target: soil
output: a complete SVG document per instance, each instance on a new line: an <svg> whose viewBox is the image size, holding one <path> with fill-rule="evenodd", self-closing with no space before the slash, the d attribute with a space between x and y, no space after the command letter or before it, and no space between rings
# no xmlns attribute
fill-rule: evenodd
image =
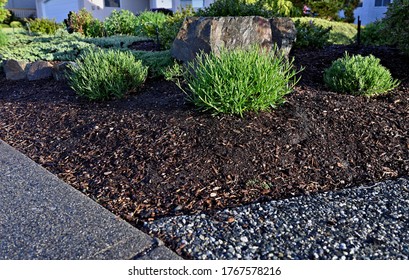
<svg viewBox="0 0 409 280"><path fill-rule="evenodd" d="M198 111L186 101L184 93L172 83L161 79L149 79L138 92L123 99L106 102L91 102L77 96L66 83L52 80L32 81L8 81L2 73L0 79L0 138L14 147L111 211L135 225L164 216L215 210L252 203L350 187L409 175L409 59L401 55L396 49L385 47L330 46L320 50L296 50L291 53L297 68L304 67L301 80L282 106L272 112L248 113L243 118L227 115L214 116ZM373 54L381 59L382 64L390 69L393 76L401 80L400 86L386 95L374 98L359 97L331 92L323 84L323 70L346 52L353 54Z"/></svg>

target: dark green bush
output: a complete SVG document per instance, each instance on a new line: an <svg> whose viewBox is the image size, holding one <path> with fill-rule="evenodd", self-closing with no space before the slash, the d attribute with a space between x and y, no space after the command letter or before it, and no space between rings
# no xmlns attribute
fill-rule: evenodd
<svg viewBox="0 0 409 280"><path fill-rule="evenodd" d="M248 50L237 49L230 51L221 48L219 56L212 54L203 54L198 57L197 61L189 63L188 69L194 69L184 72L184 78L186 82L188 90L187 94L190 101L202 110L209 110L216 114L219 113L236 114L242 116L244 112L251 111L264 111L276 107L284 102L284 96L292 91L293 85L297 82L295 77L296 73L292 66L292 62L279 55L277 51L268 52L258 47L254 47Z"/></svg>
<svg viewBox="0 0 409 280"><path fill-rule="evenodd" d="M386 45L390 44L390 38L389 38L385 23L382 21L376 21L374 22L366 25L362 27L361 32L361 43L365 45L371 45L375 46Z"/></svg>
<svg viewBox="0 0 409 280"><path fill-rule="evenodd" d="M317 25L312 21L308 22L302 22L296 19L295 24L297 31L297 39L295 43L295 47L301 48L306 47L321 48L329 44L331 27L325 28L321 26Z"/></svg>
<svg viewBox="0 0 409 280"><path fill-rule="evenodd" d="M382 94L397 87L399 83L398 81L393 79L388 69L387 69L380 64L380 60L372 55L365 57L359 55L349 56L347 52L342 59L335 60L330 67L324 71L324 80L327 86L334 90L334 91L356 95L372 96Z"/></svg>
<svg viewBox="0 0 409 280"><path fill-rule="evenodd" d="M385 18L383 20L386 26L386 29L390 38L392 39L392 43L396 44L403 52L409 55L409 0L396 0L388 6Z"/></svg>
<svg viewBox="0 0 409 280"><path fill-rule="evenodd" d="M196 14L199 16L217 17L226 16L260 16L268 18L272 17L277 14L272 11L265 8L263 1L257 1L253 3L248 3L244 0L217 0L204 9L199 9Z"/></svg>
<svg viewBox="0 0 409 280"><path fill-rule="evenodd" d="M136 30L137 26L137 17L133 13L128 10L114 10L109 17L105 19L104 24L105 31L107 36L118 35L135 35Z"/></svg>
<svg viewBox="0 0 409 280"><path fill-rule="evenodd" d="M54 19L36 18L34 19L28 19L26 20L27 26L28 26L30 31L33 32L45 34L54 35L59 28L61 27L60 25L56 23Z"/></svg>
<svg viewBox="0 0 409 280"><path fill-rule="evenodd" d="M136 59L131 53L117 50L99 50L94 52L90 52L76 60L77 67L71 67L72 73L68 78L69 84L79 96L84 96L91 100L107 100L113 98L121 98L128 92L136 90L146 79L148 70L146 66L143 66L141 61Z"/></svg>

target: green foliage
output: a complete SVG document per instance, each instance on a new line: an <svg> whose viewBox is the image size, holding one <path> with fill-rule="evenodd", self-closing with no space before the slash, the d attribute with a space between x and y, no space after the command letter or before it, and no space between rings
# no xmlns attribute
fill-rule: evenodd
<svg viewBox="0 0 409 280"><path fill-rule="evenodd" d="M155 38L159 35L159 30L162 29L168 18L168 16L160 12L156 12L146 11L140 14L136 19L136 35L142 36L146 36L151 38Z"/></svg>
<svg viewBox="0 0 409 280"><path fill-rule="evenodd" d="M375 21L375 22L368 24L367 25L362 27L361 32L361 43L365 45L371 45L376 46L387 45L391 43L391 39L386 28L386 24L382 21Z"/></svg>
<svg viewBox="0 0 409 280"><path fill-rule="evenodd" d="M147 67L143 66L141 61L136 60L134 56L130 53L117 50L98 50L82 56L76 60L77 66L71 68L72 72L68 79L69 84L78 95L86 97L91 100L107 100L113 98L121 98L128 92L137 90L145 80L147 76Z"/></svg>
<svg viewBox="0 0 409 280"><path fill-rule="evenodd" d="M409 0L395 0L389 6L384 19L383 20L389 33L390 38L392 39L392 43L396 44L405 54L409 55Z"/></svg>
<svg viewBox="0 0 409 280"><path fill-rule="evenodd" d="M307 3L308 5L314 13L317 13L320 18L323 18L329 20L335 20L339 19L338 12L343 8L345 0L309 0Z"/></svg>
<svg viewBox="0 0 409 280"><path fill-rule="evenodd" d="M8 37L0 28L0 47L7 45L8 41Z"/></svg>
<svg viewBox="0 0 409 280"><path fill-rule="evenodd" d="M203 54L198 57L197 61L189 63L188 70L184 72L184 78L186 81L189 92L188 99L199 108L203 110L209 110L215 113L219 113L236 114L242 116L245 111L264 111L276 107L284 102L284 96L292 91L292 87L296 82L295 77L296 73L292 66L292 61L289 61L283 57L256 47L247 50L238 49L231 51L222 48L218 57L214 54Z"/></svg>
<svg viewBox="0 0 409 280"><path fill-rule="evenodd" d="M109 17L105 19L104 24L105 31L107 36L118 35L135 35L136 30L137 26L137 17L133 13L128 10L114 10Z"/></svg>
<svg viewBox="0 0 409 280"><path fill-rule="evenodd" d="M323 27L325 29L331 28L329 35L329 43L332 44L345 44L345 45L349 44L354 43L357 32L357 29L355 25L349 23L329 21L324 19L308 17L301 17L299 18L293 18L294 22L295 21L299 20L301 24L312 22L317 26Z"/></svg>
<svg viewBox="0 0 409 280"><path fill-rule="evenodd" d="M354 11L358 6L360 2L360 0L344 0L344 11L345 21L350 23L354 23L355 19L354 15Z"/></svg>
<svg viewBox="0 0 409 280"><path fill-rule="evenodd" d="M103 37L105 34L104 23L97 19L93 19L87 26L86 30L85 28L85 33L84 35L88 37Z"/></svg>
<svg viewBox="0 0 409 280"><path fill-rule="evenodd" d="M6 4L8 0L0 0L0 23L1 23L7 18L10 16L10 12L8 10L4 9L4 7Z"/></svg>
<svg viewBox="0 0 409 280"><path fill-rule="evenodd" d="M82 34L85 35L89 26L94 19L92 15L89 11L84 8L83 8L76 13L72 11L69 13L68 18L65 22L67 27L70 32L77 32Z"/></svg>
<svg viewBox="0 0 409 280"><path fill-rule="evenodd" d="M40 18L36 18L34 19L28 19L26 20L27 24L28 25L31 32L34 32L43 34L47 34L51 35L56 33L56 32L60 27L60 25L56 23L54 19L50 20L51 19Z"/></svg>
<svg viewBox="0 0 409 280"><path fill-rule="evenodd" d="M172 57L171 56L170 51L166 50L168 51L153 52L135 51L132 52L134 56L137 60L141 60L143 64L149 68L149 75L152 77L157 77L163 75L164 70L171 65L173 65L174 61Z"/></svg>
<svg viewBox="0 0 409 280"><path fill-rule="evenodd" d="M356 95L372 96L382 94L397 87L399 83L398 81L393 79L388 69L387 69L380 64L380 60L372 55L365 57L360 55L350 56L346 53L343 58L337 60L332 63L331 67L325 70L324 75L324 80L328 87L335 91L340 92L349 93Z"/></svg>
<svg viewBox="0 0 409 280"><path fill-rule="evenodd" d="M317 25L312 21L308 22L302 22L296 19L295 24L297 31L297 39L294 45L295 47L300 48L310 47L317 48L322 48L329 44L330 32L332 27L325 28L321 26Z"/></svg>
<svg viewBox="0 0 409 280"><path fill-rule="evenodd" d="M267 9L277 12L278 15L285 16L287 17L293 15L295 12L294 6L292 2L293 1L285 0L250 0L252 1L247 0L246 2L249 3L253 3L258 1L265 4L263 6Z"/></svg>
<svg viewBox="0 0 409 280"><path fill-rule="evenodd" d="M217 0L204 9L199 9L196 14L199 16L217 17L224 16L262 16L268 18L272 17L278 13L274 12L265 8L263 3L259 1L252 3L247 3L246 0Z"/></svg>
<svg viewBox="0 0 409 280"><path fill-rule="evenodd" d="M23 26L23 24L21 22L17 21L13 21L10 23L10 27L15 28L22 28Z"/></svg>
<svg viewBox="0 0 409 280"><path fill-rule="evenodd" d="M185 18L187 17L194 16L194 8L190 5L185 8L180 9L172 16L167 17L166 21L159 30L159 41L162 49L170 49L174 40L176 37L182 25Z"/></svg>
<svg viewBox="0 0 409 280"><path fill-rule="evenodd" d="M73 61L80 55L90 49L96 48L93 45L82 41L82 38L76 35L63 33L62 36L50 36L46 35L40 36L28 36L24 34L16 34L9 38L9 44L2 48L3 59L10 59L23 60L31 62L38 60L57 61Z"/></svg>
<svg viewBox="0 0 409 280"><path fill-rule="evenodd" d="M133 36L116 35L114 36L107 37L89 38L84 38L83 41L84 41L102 48L109 48L126 49L129 47L128 46L135 42L145 40L147 39L145 37Z"/></svg>

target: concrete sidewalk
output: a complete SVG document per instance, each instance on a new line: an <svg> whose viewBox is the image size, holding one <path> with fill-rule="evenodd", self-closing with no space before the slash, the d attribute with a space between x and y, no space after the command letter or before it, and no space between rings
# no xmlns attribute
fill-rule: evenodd
<svg viewBox="0 0 409 280"><path fill-rule="evenodd" d="M162 245L161 241L150 237L116 216L72 187L66 184L40 166L0 140L0 260L10 259L29 260L37 259L48 260L108 259L112 260L147 259L181 259L178 255Z"/></svg>

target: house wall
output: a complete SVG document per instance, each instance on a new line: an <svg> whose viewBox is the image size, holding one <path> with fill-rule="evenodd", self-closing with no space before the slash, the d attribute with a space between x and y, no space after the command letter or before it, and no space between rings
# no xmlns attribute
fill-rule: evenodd
<svg viewBox="0 0 409 280"><path fill-rule="evenodd" d="M149 0L137 0L139 1L131 0L120 0L120 8L109 7L105 7L105 3L104 0L84 0L84 7L92 13L94 17L103 20L111 14L114 10L118 10L123 9L129 10L136 14L137 13L149 9Z"/></svg>
<svg viewBox="0 0 409 280"><path fill-rule="evenodd" d="M362 25L366 25L367 24L383 18L384 17L387 10L387 6L375 6L375 0L363 0L362 3L362 7L358 7L354 12L355 19L355 23L357 24L358 16L360 16L361 21Z"/></svg>
<svg viewBox="0 0 409 280"><path fill-rule="evenodd" d="M36 1L34 0L8 0L7 5L6 3L5 8L10 9L10 8L27 9L35 9L36 7Z"/></svg>

